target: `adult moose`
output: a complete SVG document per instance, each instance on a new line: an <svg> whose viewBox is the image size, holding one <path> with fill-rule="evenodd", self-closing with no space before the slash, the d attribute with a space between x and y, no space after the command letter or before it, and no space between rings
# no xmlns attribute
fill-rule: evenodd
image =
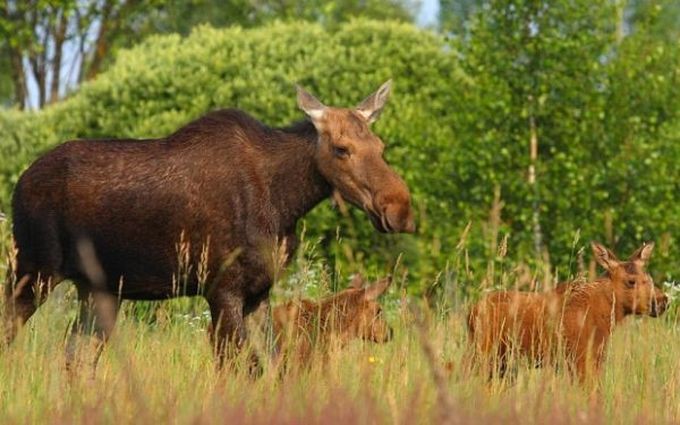
<svg viewBox="0 0 680 425"><path fill-rule="evenodd" d="M13 231L18 252L15 284L7 285L7 340L11 342L20 327L29 319L55 285L66 278L75 282L82 310L72 330L71 338L85 331L85 324L93 323L92 330L104 343L113 327L121 299L138 300L158 300L184 295L204 295L210 307L214 331L213 344L220 363L246 341L244 318L268 298L276 266L275 256L289 259L297 244L295 232L297 221L334 191L367 213L376 229L382 232L414 232L408 187L383 159L384 144L368 127L380 114L391 91L389 81L353 109L328 107L299 87L296 100L309 119L281 129L267 127L242 111L231 109L212 112L192 122L165 138L149 140L80 140L62 144L33 163L20 178L13 196ZM178 242L184 238L188 264L204 263L207 279L203 286L196 275L188 274L178 286Z"/></svg>

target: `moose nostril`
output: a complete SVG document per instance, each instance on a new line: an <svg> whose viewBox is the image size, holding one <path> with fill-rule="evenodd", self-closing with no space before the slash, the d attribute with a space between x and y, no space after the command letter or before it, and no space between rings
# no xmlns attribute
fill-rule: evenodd
<svg viewBox="0 0 680 425"><path fill-rule="evenodd" d="M394 228L392 225L389 214L385 208L380 216L380 220L382 224L384 229L389 232L392 232Z"/></svg>
<svg viewBox="0 0 680 425"><path fill-rule="evenodd" d="M404 231L407 233L415 233L416 229L415 223L413 219L409 217L407 220L406 224L404 227Z"/></svg>
<svg viewBox="0 0 680 425"><path fill-rule="evenodd" d="M413 233L415 232L415 223L409 206L405 207L399 204L389 204L382 210L382 214L385 219L385 221L389 226L389 230L394 232Z"/></svg>
<svg viewBox="0 0 680 425"><path fill-rule="evenodd" d="M666 311L668 299L665 296L660 298L656 298L653 303L652 308L653 311L657 316L662 313Z"/></svg>

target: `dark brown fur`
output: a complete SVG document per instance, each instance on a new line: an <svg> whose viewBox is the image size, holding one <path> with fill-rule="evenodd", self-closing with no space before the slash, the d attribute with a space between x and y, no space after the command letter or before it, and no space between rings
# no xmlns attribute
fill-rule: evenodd
<svg viewBox="0 0 680 425"><path fill-rule="evenodd" d="M620 262L610 251L598 244L592 244L596 259L607 271L606 275L592 282L584 283L564 283L545 293L533 293L514 291L493 292L489 294L471 309L468 318L469 336L476 349L475 356L489 367L492 373L498 372L502 375L506 370L508 358L513 354L528 357L537 365L554 360L560 351L560 346L566 356L567 363L583 382L589 376L595 376L601 367L608 341L615 326L630 314L657 316L665 310L667 303L667 296L654 285L650 276L644 271L654 244L644 245L626 262Z"/></svg>
<svg viewBox="0 0 680 425"><path fill-rule="evenodd" d="M149 140L87 140L66 142L38 159L20 178L13 196L14 235L18 251L16 284L6 286L8 338L10 342L21 325L26 322L53 287L66 278L75 281L81 303L81 320L73 328L73 335L83 331L83 323L94 322L97 334L105 341L115 321L120 299L157 300L180 296L202 295L208 300L215 330L215 346L221 363L228 340L240 347L246 337L244 318L268 297L276 269L288 262L297 245L296 226L298 220L334 191L365 210L380 231L414 231L408 188L382 159L382 142L369 130L370 119L363 119L361 113L380 111L390 90L387 84L355 110L326 107L300 88L297 101L312 119L283 129L271 129L241 111L231 109L211 112L165 138ZM335 145L340 144L353 151L351 156L339 156ZM204 266L203 280L198 272L201 262ZM306 106L312 102L315 108L311 114Z"/></svg>

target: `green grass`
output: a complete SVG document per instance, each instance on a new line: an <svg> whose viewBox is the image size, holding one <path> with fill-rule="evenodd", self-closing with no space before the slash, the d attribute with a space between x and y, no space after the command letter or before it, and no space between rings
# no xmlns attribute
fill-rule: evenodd
<svg viewBox="0 0 680 425"><path fill-rule="evenodd" d="M428 423L448 420L463 423L680 423L680 330L676 313L657 319L628 319L615 331L598 392L593 393L572 382L565 370L533 369L520 365L515 379L490 383L461 366L468 345L464 322L467 302L455 291L455 273L443 273L439 285L446 289L434 308L425 308L423 300L406 298L398 287L406 282L398 282L384 301L396 339L382 346L358 341L342 350L334 350L328 359L315 358L310 369L282 379L268 366L260 379L253 380L239 370L216 371L205 330L207 305L201 300L181 299L154 305L125 303L114 335L102 357L93 378L87 363L76 374L68 374L64 367L65 333L76 312L75 292L69 283L62 283L9 348L0 354L0 423L272 423ZM276 299L280 301L295 292L326 293L329 284L320 259L306 264L304 251L296 261L294 272L276 286ZM488 284L521 284L524 268L503 271L485 269ZM10 247L7 224L0 224L3 252ZM251 324L254 350L260 348L256 322ZM416 326L416 312L424 312L424 327ZM443 384L436 385L432 371L443 377ZM84 347L80 357L86 363L90 352ZM422 348L431 348L432 358Z"/></svg>

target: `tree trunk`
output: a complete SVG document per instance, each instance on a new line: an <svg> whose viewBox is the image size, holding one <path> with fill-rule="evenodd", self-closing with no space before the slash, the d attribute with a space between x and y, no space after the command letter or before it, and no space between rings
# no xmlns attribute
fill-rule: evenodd
<svg viewBox="0 0 680 425"><path fill-rule="evenodd" d="M528 44L530 60L528 70L531 76L531 82L528 91L527 105L529 130L530 154L528 183L531 192L532 204L532 230L535 254L540 258L543 253L543 234L540 222L540 210L541 206L540 193L537 181L537 173L536 168L538 160L538 126L536 122L536 118L540 106L539 95L540 97L539 78L541 69L540 60L541 53L539 40L542 35L539 24L540 12L537 4L531 3L533 6L530 16L525 26L525 39ZM531 26L538 26L537 33L532 33Z"/></svg>
<svg viewBox="0 0 680 425"><path fill-rule="evenodd" d="M538 139L537 128L533 111L529 117L530 143L530 155L529 176L528 181L533 193L532 209L533 211L532 215L533 229L534 247L536 254L541 254L543 243L543 236L540 224L540 208L538 188L536 182L536 165L538 158ZM533 98L529 100L532 102Z"/></svg>
<svg viewBox="0 0 680 425"><path fill-rule="evenodd" d="M46 99L46 82L45 67L42 58L43 54L34 51L29 54L29 61L34 78L38 87L38 107L41 108L45 105Z"/></svg>
<svg viewBox="0 0 680 425"><path fill-rule="evenodd" d="M28 15L29 27L33 33L33 37L36 43L30 44L26 50L27 59L30 66L30 69L38 87L38 107L41 108L45 103L46 90L45 83L45 72L43 59L46 54L45 49L41 52L36 49L35 45L46 46L46 41L49 32L46 26L42 39L37 32L37 28L41 17L39 15L40 9L35 7L30 11L30 15Z"/></svg>
<svg viewBox="0 0 680 425"><path fill-rule="evenodd" d="M625 36L625 10L627 5L625 0L616 0L615 5L617 17L616 18L617 23L616 24L616 35L615 37L617 45L618 43L619 45Z"/></svg>
<svg viewBox="0 0 680 425"><path fill-rule="evenodd" d="M67 25L67 17L65 11L61 10L61 14L54 32L54 57L52 63L52 72L51 70L52 77L49 103L55 103L59 98L59 92L61 80L61 68L63 43L65 41Z"/></svg>
<svg viewBox="0 0 680 425"><path fill-rule="evenodd" d="M10 55L11 68L14 91L15 102L23 109L25 109L27 105L27 90L25 70L23 66L21 53L15 48L9 46L8 48Z"/></svg>
<svg viewBox="0 0 680 425"><path fill-rule="evenodd" d="M106 0L103 5L100 18L100 26L98 34L95 41L92 59L84 75L86 80L89 80L95 77L99 72L102 65L103 61L107 54L109 49L108 38L111 22L110 16L111 17L115 0Z"/></svg>

